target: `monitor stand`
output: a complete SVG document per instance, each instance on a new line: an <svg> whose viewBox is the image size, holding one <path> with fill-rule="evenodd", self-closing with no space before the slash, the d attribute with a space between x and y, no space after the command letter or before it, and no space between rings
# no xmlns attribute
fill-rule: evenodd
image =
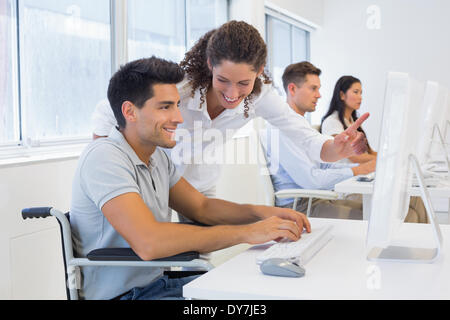
<svg viewBox="0 0 450 320"><path fill-rule="evenodd" d="M418 179L421 196L425 206L430 227L431 227L436 244L436 248L418 248L402 246L389 246L385 248L375 247L370 250L367 257L369 261L385 261L398 262L421 263L431 263L435 261L440 257L443 240L439 224L437 222L430 198L428 190L425 184L424 178L417 159L414 155L410 154L408 158L410 163L412 163L415 172Z"/></svg>
<svg viewBox="0 0 450 320"><path fill-rule="evenodd" d="M447 139L447 135L450 131L449 132L450 124L450 120L446 120L445 122L443 136L444 140Z"/></svg>
<svg viewBox="0 0 450 320"><path fill-rule="evenodd" d="M437 133L440 144L442 148L442 153L445 164L446 162L447 168L447 172L449 172L450 174L450 162L447 150L445 141L444 139L445 135L442 134L437 124L434 124L433 129L431 141L432 140L433 142L436 131ZM430 150L429 148L427 158L429 159L430 157L429 152L430 154Z"/></svg>

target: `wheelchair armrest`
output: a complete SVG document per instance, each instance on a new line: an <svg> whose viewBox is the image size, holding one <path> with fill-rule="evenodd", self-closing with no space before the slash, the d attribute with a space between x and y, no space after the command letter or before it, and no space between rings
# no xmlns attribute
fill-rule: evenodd
<svg viewBox="0 0 450 320"><path fill-rule="evenodd" d="M24 220L30 218L45 218L51 216L50 212L52 208L53 207L32 207L30 208L26 208L22 210L22 217Z"/></svg>
<svg viewBox="0 0 450 320"><path fill-rule="evenodd" d="M88 260L95 261L143 261L131 248L103 248L101 249L95 249L88 253L87 256ZM199 258L199 252L189 251L172 256L168 257L151 260L152 261L190 261Z"/></svg>

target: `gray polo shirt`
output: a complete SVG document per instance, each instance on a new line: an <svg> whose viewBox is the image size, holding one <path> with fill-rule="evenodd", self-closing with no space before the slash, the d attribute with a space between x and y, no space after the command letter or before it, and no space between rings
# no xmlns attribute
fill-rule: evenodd
<svg viewBox="0 0 450 320"><path fill-rule="evenodd" d="M168 205L169 189L177 183L180 177L173 164L162 150L157 148L151 157L149 166L142 162L120 132L113 127L108 138L97 139L87 146L80 158L72 185L71 223L75 253L80 257L84 257L92 250L97 248L120 247L130 247L123 237L118 234L102 213L101 208L108 201L122 194L133 192L140 195L153 214L157 221L170 222L171 218ZM124 267L82 267L83 278L80 296L86 299L111 299L135 287L145 286L161 276L162 268Z"/></svg>

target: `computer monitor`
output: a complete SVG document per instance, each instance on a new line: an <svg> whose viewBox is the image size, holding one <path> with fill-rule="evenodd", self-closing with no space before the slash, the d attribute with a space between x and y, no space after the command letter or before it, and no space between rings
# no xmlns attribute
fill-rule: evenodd
<svg viewBox="0 0 450 320"><path fill-rule="evenodd" d="M437 256L437 251L414 249L390 245L394 234L398 231L408 212L410 198L409 191L412 179L413 171L419 174L423 186L423 180L418 163L413 161L420 133L418 129L421 115L420 110L422 105L424 89L422 85L405 73L390 72L387 77L383 109L382 124L380 135L380 145L377 158L376 175L367 235L368 259L373 260L415 261L432 260ZM427 211L433 214L430 202L423 200ZM425 188L423 196L427 196Z"/></svg>
<svg viewBox="0 0 450 320"><path fill-rule="evenodd" d="M450 91L448 92L447 101L446 112L442 118L441 119L441 128L446 146L447 148L447 153L450 153Z"/></svg>
<svg viewBox="0 0 450 320"><path fill-rule="evenodd" d="M443 156L445 151L445 146L441 145L445 142L439 139L444 136L443 135L441 119L446 116L447 100L447 89L436 82L431 81L427 81L425 88L422 111L423 119L422 127L417 156L421 165L434 160L437 155Z"/></svg>

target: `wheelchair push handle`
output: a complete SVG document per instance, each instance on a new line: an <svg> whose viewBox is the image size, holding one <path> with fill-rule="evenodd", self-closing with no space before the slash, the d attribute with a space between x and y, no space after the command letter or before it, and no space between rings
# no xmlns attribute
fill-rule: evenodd
<svg viewBox="0 0 450 320"><path fill-rule="evenodd" d="M22 217L23 219L32 218L45 218L51 216L50 212L52 208L53 207L33 207L31 208L26 208L22 210Z"/></svg>

